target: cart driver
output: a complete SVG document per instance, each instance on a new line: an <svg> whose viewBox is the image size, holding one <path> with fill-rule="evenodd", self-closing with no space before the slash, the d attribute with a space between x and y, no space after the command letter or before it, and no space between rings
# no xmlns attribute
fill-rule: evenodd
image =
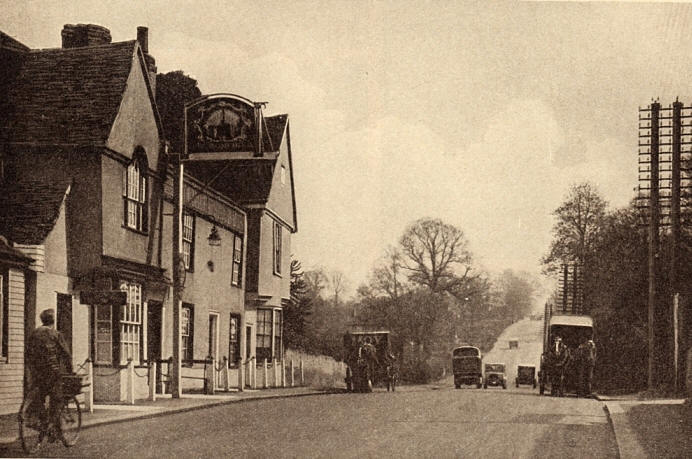
<svg viewBox="0 0 692 459"><path fill-rule="evenodd" d="M58 417L62 398L62 375L72 373L72 358L62 334L54 328L55 320L55 312L51 309L47 309L40 313L41 326L34 330L28 338L27 353L27 364L30 374L30 387L39 389L39 400L45 400L46 395L50 397L49 414L54 426L60 426ZM37 414L42 423L47 423L45 408L41 403L33 407L32 411Z"/></svg>

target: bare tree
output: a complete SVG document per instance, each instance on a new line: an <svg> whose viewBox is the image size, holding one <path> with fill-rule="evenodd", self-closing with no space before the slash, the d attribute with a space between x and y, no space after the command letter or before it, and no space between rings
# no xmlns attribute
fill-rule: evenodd
<svg viewBox="0 0 692 459"><path fill-rule="evenodd" d="M547 272L554 272L559 269L561 265L576 262L584 266L587 256L595 244L599 228L602 224L606 214L607 203L601 196L594 185L586 182L571 186L566 199L554 212L556 222L553 228L554 237L548 254L542 260Z"/></svg>
<svg viewBox="0 0 692 459"><path fill-rule="evenodd" d="M409 280L416 284L428 287L433 293L448 292L454 294L458 292L467 282L471 268L471 255L467 248L468 244L461 230L438 219L419 219L409 226L400 240L402 255L402 266L408 273Z"/></svg>
<svg viewBox="0 0 692 459"><path fill-rule="evenodd" d="M339 271L331 271L329 278L330 283L334 296L334 306L338 308L339 302L339 296L343 293L346 288L346 281L345 277L343 273Z"/></svg>
<svg viewBox="0 0 692 459"><path fill-rule="evenodd" d="M374 269L371 281L371 287L374 292L380 294L384 294L388 296L393 300L397 300L403 292L403 283L400 278L402 274L402 259L401 252L393 247L389 247L386 251L379 265Z"/></svg>

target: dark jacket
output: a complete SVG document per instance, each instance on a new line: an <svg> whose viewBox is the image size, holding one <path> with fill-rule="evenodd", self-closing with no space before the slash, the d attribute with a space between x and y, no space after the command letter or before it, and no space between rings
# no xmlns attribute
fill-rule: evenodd
<svg viewBox="0 0 692 459"><path fill-rule="evenodd" d="M33 331L29 337L27 348L27 364L31 372L32 378L36 378L36 382L41 381L45 383L47 378L51 380L59 380L60 374L72 373L72 367L71 356L66 343L62 335L56 330L51 327L41 326Z"/></svg>

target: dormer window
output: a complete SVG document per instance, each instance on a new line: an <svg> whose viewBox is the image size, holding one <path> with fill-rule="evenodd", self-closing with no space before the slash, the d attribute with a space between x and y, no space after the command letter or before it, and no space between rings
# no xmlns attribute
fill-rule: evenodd
<svg viewBox="0 0 692 459"><path fill-rule="evenodd" d="M148 228L147 176L148 167L145 152L140 148L135 154L133 159L127 168L124 183L123 198L124 196L124 223L126 227L137 231L146 232Z"/></svg>

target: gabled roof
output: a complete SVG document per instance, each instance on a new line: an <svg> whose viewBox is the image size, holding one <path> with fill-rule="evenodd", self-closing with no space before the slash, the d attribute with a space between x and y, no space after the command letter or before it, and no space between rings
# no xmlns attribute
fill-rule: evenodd
<svg viewBox="0 0 692 459"><path fill-rule="evenodd" d="M9 50L25 52L30 50L30 48L12 37L0 31L0 48L5 49L9 49Z"/></svg>
<svg viewBox="0 0 692 459"><path fill-rule="evenodd" d="M59 183L55 182L25 181L6 183L0 191L0 233L15 243L33 245L42 244L55 225L60 213L60 208L66 194L70 191L68 182Z"/></svg>
<svg viewBox="0 0 692 459"><path fill-rule="evenodd" d="M103 144L106 140L118 111L132 65L136 41L125 41L116 43L78 48L33 50L23 55L20 71L9 87L6 99L0 101L0 140L10 142L65 144Z"/></svg>
<svg viewBox="0 0 692 459"><path fill-rule="evenodd" d="M263 145L264 151L274 152L278 151L283 139L288 119L288 114L282 114L264 118L266 130L267 131L263 137Z"/></svg>

